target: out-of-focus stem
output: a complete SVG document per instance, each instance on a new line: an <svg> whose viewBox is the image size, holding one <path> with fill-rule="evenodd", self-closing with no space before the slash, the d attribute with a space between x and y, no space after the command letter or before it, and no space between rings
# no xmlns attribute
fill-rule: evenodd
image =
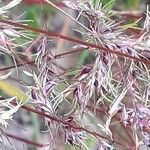
<svg viewBox="0 0 150 150"><path fill-rule="evenodd" d="M5 135L11 138L15 139L19 141L21 141L30 145L32 145L38 147L44 147L44 145L33 141L31 141L21 137L8 133L5 133Z"/></svg>

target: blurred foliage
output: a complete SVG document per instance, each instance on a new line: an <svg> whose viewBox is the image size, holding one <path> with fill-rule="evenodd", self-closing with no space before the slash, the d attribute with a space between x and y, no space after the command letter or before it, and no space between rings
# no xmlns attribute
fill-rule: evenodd
<svg viewBox="0 0 150 150"><path fill-rule="evenodd" d="M34 6L30 6L26 8L27 13L26 14L26 18L32 21L28 24L34 27L38 27L39 25L38 17L40 12L40 10L39 12L40 6L36 5L32 5Z"/></svg>
<svg viewBox="0 0 150 150"><path fill-rule="evenodd" d="M55 13L55 9L53 9L53 8L46 5L44 5L43 4L42 9L40 5L33 5L26 7L26 19L27 19L32 21L28 24L32 26L32 27L36 27L35 28L40 26L41 24L41 20L43 16L48 14L51 15L54 13Z"/></svg>
<svg viewBox="0 0 150 150"><path fill-rule="evenodd" d="M126 8L127 9L137 9L140 5L141 4L140 0L124 0L124 5Z"/></svg>

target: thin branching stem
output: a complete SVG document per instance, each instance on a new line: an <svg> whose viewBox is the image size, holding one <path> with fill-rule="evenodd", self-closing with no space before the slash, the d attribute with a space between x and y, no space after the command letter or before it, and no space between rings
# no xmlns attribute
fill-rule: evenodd
<svg viewBox="0 0 150 150"><path fill-rule="evenodd" d="M25 143L33 146L39 147L43 147L46 146L40 143L35 142L24 138L20 137L19 136L8 133L5 132L5 134L6 136L17 140Z"/></svg>
<svg viewBox="0 0 150 150"><path fill-rule="evenodd" d="M68 52L61 53L54 56L53 55L53 59L58 59L63 57L67 55L73 54L74 53L83 51L88 49L88 47L84 48L80 47L82 48L78 48L74 50L68 50ZM0 72L3 71L4 71L15 68L16 66L14 65L11 66L0 68ZM32 65L36 62L34 61L30 61L32 62L26 61L26 64L31 65ZM24 65L25 64L17 64L17 68L18 67L20 67Z"/></svg>
<svg viewBox="0 0 150 150"><path fill-rule="evenodd" d="M0 19L0 22L15 26L16 27L20 27L24 29L30 30L34 32L45 34L47 36L58 38L59 38L72 42L86 46L90 47L91 48L97 48L97 49L105 51L110 53L115 54L118 56L129 58L134 60L142 62L146 64L150 64L150 61L148 60L143 59L135 57L131 55L123 53L119 51L117 51L103 47L99 45L97 45L90 43L80 40L66 36L50 31L49 31L42 29L34 28L30 26L26 25L25 25L11 21L5 20Z"/></svg>
<svg viewBox="0 0 150 150"><path fill-rule="evenodd" d="M52 121L56 121L54 122L60 123L64 125L67 125L69 127L77 130L81 130L86 132L92 135L97 138L100 138L108 140L113 142L114 143L124 146L125 146L125 145L117 141L113 141L109 138L102 135L94 131L91 131L83 127L75 126L58 118L52 116L43 112L36 110L30 107L23 105L25 106L21 106L21 108L28 111L39 115L40 116L45 117L51 120ZM14 102L11 103L14 105L16 105L16 103Z"/></svg>

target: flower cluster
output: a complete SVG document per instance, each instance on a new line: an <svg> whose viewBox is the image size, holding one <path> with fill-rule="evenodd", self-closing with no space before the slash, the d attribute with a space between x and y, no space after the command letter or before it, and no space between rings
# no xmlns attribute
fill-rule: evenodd
<svg viewBox="0 0 150 150"><path fill-rule="evenodd" d="M150 47L149 27L150 21L150 14L148 9L143 27L142 29L134 26L127 25L121 20L119 20L113 11L109 9L111 3L104 6L98 1L92 0L62 0L63 4L79 14L76 19L71 16L52 2L45 0L45 3L51 5L75 22L80 28L74 30L82 35L82 40L71 38L61 34L50 31L37 29L12 21L8 21L0 20L0 35L1 51L11 56L15 62L15 66L19 65L24 67L22 73L32 81L28 84L23 83L25 88L28 89L28 99L27 104L35 108L22 107L22 108L35 113L43 117L50 139L48 144L42 146L53 149L57 146L59 134L63 144L68 144L81 149L85 148L88 149L87 143L88 139L94 148L99 149L115 149L115 147L121 148L126 147L126 149L136 148L142 144L148 147L150 146L150 110L149 112L150 96L150 73L149 69ZM82 66L75 67L71 69L65 68L56 60L73 53L85 50L95 57L90 64L82 64ZM19 108L23 105L21 100L15 106L11 103L18 98L16 96L8 99L2 99L0 102L0 124L5 127L9 126L8 120L12 120L13 114L17 112ZM60 44L57 41L58 38L69 41L65 46L67 50L70 41L72 51L56 54L57 48L62 48L56 44ZM14 0L7 5L1 8L0 12L5 13L6 10L15 6L21 1ZM129 31L133 29L140 31L138 36ZM17 39L26 38L25 42L18 44ZM29 30L38 34L33 35L27 32ZM24 52L18 52L18 47L22 48ZM8 72L4 78L8 78L10 75ZM81 18L85 20L86 24L81 22ZM26 29L26 31L21 30Z"/></svg>

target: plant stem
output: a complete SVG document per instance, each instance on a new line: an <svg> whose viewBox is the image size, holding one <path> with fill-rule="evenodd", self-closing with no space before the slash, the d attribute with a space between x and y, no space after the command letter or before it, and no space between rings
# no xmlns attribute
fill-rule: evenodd
<svg viewBox="0 0 150 150"><path fill-rule="evenodd" d="M32 141L26 139L15 135L9 133L5 133L5 135L11 138L15 139L19 141L21 141L34 146L39 147L44 147L45 145Z"/></svg>
<svg viewBox="0 0 150 150"><path fill-rule="evenodd" d="M34 32L36 32L44 34L47 36L58 38L61 38L65 40L79 44L90 47L90 48L94 48L105 51L106 52L113 53L111 54L116 54L118 56L129 58L134 60L142 62L146 64L150 64L150 61L144 59L138 58L134 56L127 54L121 52L117 50L114 50L103 47L99 45L97 45L90 43L74 38L73 38L59 34L54 32L41 29L30 27L32 26L29 26L18 23L10 21L4 20L1 19L0 22L4 23L18 27L19 27L30 30Z"/></svg>

